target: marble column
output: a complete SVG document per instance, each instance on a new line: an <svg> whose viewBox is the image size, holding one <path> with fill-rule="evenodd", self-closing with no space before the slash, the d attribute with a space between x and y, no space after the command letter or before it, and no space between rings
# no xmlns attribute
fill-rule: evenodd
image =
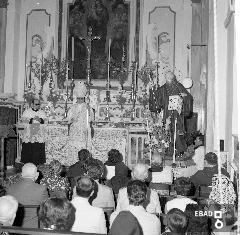
<svg viewBox="0 0 240 235"><path fill-rule="evenodd" d="M7 10L8 0L1 0L0 3L0 93L4 92L4 86L5 68L5 59L6 41L6 33L7 15Z"/></svg>

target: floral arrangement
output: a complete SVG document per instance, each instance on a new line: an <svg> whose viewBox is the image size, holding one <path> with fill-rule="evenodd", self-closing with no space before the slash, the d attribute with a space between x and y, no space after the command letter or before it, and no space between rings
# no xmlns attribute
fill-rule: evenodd
<svg viewBox="0 0 240 235"><path fill-rule="evenodd" d="M122 111L124 107L124 103L125 104L127 100L126 94L122 89L116 97L116 100L121 109Z"/></svg>
<svg viewBox="0 0 240 235"><path fill-rule="evenodd" d="M112 78L118 80L120 85L121 85L121 86L123 90L123 86L126 81L127 81L129 72L127 67L125 66L121 66L115 65L117 66L113 66L112 74Z"/></svg>
<svg viewBox="0 0 240 235"><path fill-rule="evenodd" d="M32 101L35 97L35 92L30 88L28 88L28 89L24 91L24 93L23 97L26 102L30 105Z"/></svg>
<svg viewBox="0 0 240 235"><path fill-rule="evenodd" d="M60 90L56 89L58 90L53 89L52 91L51 89L49 96L48 95L47 100L53 104L53 107L55 107L57 102L63 98L61 93Z"/></svg>
<svg viewBox="0 0 240 235"><path fill-rule="evenodd" d="M170 140L170 134L166 129L163 123L164 122L160 122L154 123L155 122L150 122L148 127L147 128L148 133L148 137L146 141L146 145L149 150L155 150L162 154L165 154L166 150L169 146Z"/></svg>

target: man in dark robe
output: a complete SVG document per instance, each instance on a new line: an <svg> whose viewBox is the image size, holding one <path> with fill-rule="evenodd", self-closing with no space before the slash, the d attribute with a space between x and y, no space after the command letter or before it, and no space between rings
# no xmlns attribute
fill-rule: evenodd
<svg viewBox="0 0 240 235"><path fill-rule="evenodd" d="M193 99L192 95L188 92L184 86L177 81L175 75L171 71L167 71L165 75L166 82L163 86L151 89L149 93L150 94L149 101L149 108L152 113L159 113L163 110L163 122L165 125L167 120L170 120L170 129L169 127L171 138L171 142L168 151L168 155L172 155L174 147L174 138L175 124L175 120L177 121L176 126L176 154L186 151L186 146L183 136L186 132L185 125L185 118L189 116L192 112L193 106Z"/></svg>

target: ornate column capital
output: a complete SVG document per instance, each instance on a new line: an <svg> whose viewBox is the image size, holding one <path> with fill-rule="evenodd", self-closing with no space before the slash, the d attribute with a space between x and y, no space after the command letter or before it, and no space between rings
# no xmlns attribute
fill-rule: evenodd
<svg viewBox="0 0 240 235"><path fill-rule="evenodd" d="M7 8L8 3L9 5L8 0L1 0L0 3L0 8Z"/></svg>

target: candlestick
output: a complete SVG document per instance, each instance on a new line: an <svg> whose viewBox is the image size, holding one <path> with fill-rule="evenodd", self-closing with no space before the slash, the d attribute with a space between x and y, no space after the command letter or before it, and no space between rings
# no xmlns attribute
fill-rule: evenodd
<svg viewBox="0 0 240 235"><path fill-rule="evenodd" d="M107 89L109 92L110 86L110 68L111 54L111 37L109 40L108 56L108 70L107 85Z"/></svg>
<svg viewBox="0 0 240 235"><path fill-rule="evenodd" d="M72 35L72 61L74 61L74 37Z"/></svg>
<svg viewBox="0 0 240 235"><path fill-rule="evenodd" d="M111 58L111 37L109 40L108 56L108 62L110 62Z"/></svg>
<svg viewBox="0 0 240 235"><path fill-rule="evenodd" d="M176 137L177 129L176 131L177 125L177 119L175 119L174 122L174 147L173 151L174 149L173 156L173 163L177 162L176 161Z"/></svg>

